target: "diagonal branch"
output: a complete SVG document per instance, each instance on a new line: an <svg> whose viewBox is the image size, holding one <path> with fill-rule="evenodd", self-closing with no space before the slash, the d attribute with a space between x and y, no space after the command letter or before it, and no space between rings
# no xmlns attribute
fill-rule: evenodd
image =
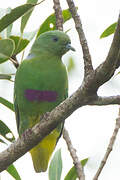
<svg viewBox="0 0 120 180"><path fill-rule="evenodd" d="M120 56L120 16L119 14L118 22L114 36L108 55L105 61L100 65L98 67L95 71L96 72L90 73L90 75L89 76L85 78L82 85L85 87L86 91L87 91L92 95L96 93L97 95L97 91L99 87L109 80L113 75L117 67L117 62L118 64L120 60L118 59Z"/></svg>
<svg viewBox="0 0 120 180"><path fill-rule="evenodd" d="M117 67L116 68L118 61L119 63L120 59L118 59L120 56L120 14L118 20L118 21L116 29L112 43L107 57L105 61L97 68L95 74L96 74L95 79L95 80L97 83L97 87L101 86L103 84L110 79L113 75Z"/></svg>
<svg viewBox="0 0 120 180"><path fill-rule="evenodd" d="M117 119L116 120L116 124L114 130L114 131L110 140L109 144L107 148L107 150L102 161L101 162L100 166L98 170L93 179L94 180L98 180L99 175L101 174L102 170L104 167L106 163L111 152L113 148L114 142L115 144L116 137L120 128L120 107L119 109L119 115Z"/></svg>
<svg viewBox="0 0 120 180"><path fill-rule="evenodd" d="M89 104L90 101L94 101L93 100L94 97L88 96L84 93L84 88L79 88L72 96L68 98L53 110L51 111L47 117L45 115L43 118L40 123L37 124L32 128L25 131L22 136L9 147L4 151L0 153L0 172L4 170L11 164L27 152L40 142L40 141L54 129L58 126L58 124L62 122L74 112L75 110L84 105Z"/></svg>
<svg viewBox="0 0 120 180"><path fill-rule="evenodd" d="M67 130L64 128L63 131L63 138L65 139L68 149L73 160L74 165L76 168L79 180L85 180L85 177L83 169L81 163L78 158L76 152L76 150L73 146L70 138Z"/></svg>
<svg viewBox="0 0 120 180"><path fill-rule="evenodd" d="M93 69L91 57L89 50L89 49L86 38L85 37L85 36L82 26L81 20L79 14L78 16L77 10L73 1L74 0L66 0L68 4L69 8L75 23L75 26L79 36L81 46L82 46L83 55L84 63L84 69L85 77L91 73L92 71L93 73Z"/></svg>

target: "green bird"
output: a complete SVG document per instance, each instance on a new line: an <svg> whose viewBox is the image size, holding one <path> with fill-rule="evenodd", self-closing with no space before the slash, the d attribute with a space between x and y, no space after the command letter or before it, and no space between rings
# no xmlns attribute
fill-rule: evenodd
<svg viewBox="0 0 120 180"><path fill-rule="evenodd" d="M32 47L28 56L20 65L16 73L15 83L14 90L14 104L18 131L19 135L23 134L26 129L33 127L36 123L40 122L41 117L44 113L49 112L62 102L68 95L68 80L66 68L61 59L66 52L70 50L76 50L71 46L71 42L69 36L63 32L56 30L54 31L49 31L42 34L36 39ZM48 135L37 145L30 151L32 157L34 168L36 172L43 172L47 170L49 160L55 147L58 140L61 135L64 123L62 123Z"/></svg>

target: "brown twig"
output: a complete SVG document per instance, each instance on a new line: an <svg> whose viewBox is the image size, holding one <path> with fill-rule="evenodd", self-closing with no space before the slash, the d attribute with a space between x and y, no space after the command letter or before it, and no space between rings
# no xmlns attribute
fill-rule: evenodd
<svg viewBox="0 0 120 180"><path fill-rule="evenodd" d="M74 165L76 168L79 180L85 180L85 177L83 169L81 163L78 158L76 152L76 150L73 146L70 138L67 130L64 128L63 131L63 137L66 143L71 156L73 160Z"/></svg>
<svg viewBox="0 0 120 180"><path fill-rule="evenodd" d="M63 31L63 22L62 11L59 0L53 0L54 4L53 9L54 7L56 19L56 28L59 30Z"/></svg>
<svg viewBox="0 0 120 180"><path fill-rule="evenodd" d="M94 180L98 180L98 176L99 177L101 173L103 168L104 168L105 165L111 152L113 148L114 142L115 144L116 137L120 128L120 106L119 109L119 114L117 120L116 118L116 122L114 130L111 138L109 144L107 148L107 150L104 156L103 160L102 160L98 170L97 171L93 179Z"/></svg>
<svg viewBox="0 0 120 180"><path fill-rule="evenodd" d="M93 69L91 57L89 50L89 49L86 38L85 37L84 31L83 30L81 21L80 17L77 12L77 10L73 1L74 0L66 0L68 4L69 8L75 23L75 26L79 36L81 46L82 46L83 53L84 65L84 71L85 75L84 78L87 78L85 77L91 74L89 73L93 73Z"/></svg>
<svg viewBox="0 0 120 180"><path fill-rule="evenodd" d="M13 64L17 69L19 66L19 65L18 61L16 57L16 55L14 55L10 58L10 62L11 60Z"/></svg>
<svg viewBox="0 0 120 180"><path fill-rule="evenodd" d="M117 96L112 96L106 97L96 96L96 98L92 103L91 101L89 105L96 105L100 106L107 105L119 104L120 106L120 95L115 95Z"/></svg>

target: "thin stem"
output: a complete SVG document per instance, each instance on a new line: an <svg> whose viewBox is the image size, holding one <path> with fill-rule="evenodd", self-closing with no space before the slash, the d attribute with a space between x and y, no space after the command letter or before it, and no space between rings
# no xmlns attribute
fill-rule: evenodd
<svg viewBox="0 0 120 180"><path fill-rule="evenodd" d="M8 59L13 63L16 68L20 67L19 66L18 60L17 60L16 56L13 56Z"/></svg>
<svg viewBox="0 0 120 180"><path fill-rule="evenodd" d="M66 0L67 2L71 13L74 21L75 22L75 26L79 36L81 46L82 46L83 55L84 63L84 69L85 77L84 77L85 79L87 75L88 76L92 71L93 73L93 69L91 57L89 50L89 49L85 35L83 30L81 21L80 17L77 12L77 10L73 1L74 0Z"/></svg>
<svg viewBox="0 0 120 180"><path fill-rule="evenodd" d="M53 0L54 6L53 7L55 12L56 20L56 28L59 30L63 31L63 22L62 11L59 0Z"/></svg>
<svg viewBox="0 0 120 180"><path fill-rule="evenodd" d="M73 146L70 138L67 130L66 129L65 127L63 130L63 137L66 143L71 156L73 160L73 162L76 168L79 180L85 180L85 177L83 169L80 161L79 160L79 159L76 153L76 150Z"/></svg>
<svg viewBox="0 0 120 180"><path fill-rule="evenodd" d="M111 139L110 137L110 141L105 154L103 160L102 160L98 170L97 171L93 179L94 180L98 180L98 178L100 175L104 167L107 162L109 156L113 148L113 146L115 142L118 132L120 128L120 106L119 108L119 114L117 120L116 118L116 122L114 130Z"/></svg>
<svg viewBox="0 0 120 180"><path fill-rule="evenodd" d="M119 104L120 106L120 95L117 95L115 96L104 97L100 96L96 96L96 98L92 103L91 101L89 105L96 105L100 106L107 105Z"/></svg>

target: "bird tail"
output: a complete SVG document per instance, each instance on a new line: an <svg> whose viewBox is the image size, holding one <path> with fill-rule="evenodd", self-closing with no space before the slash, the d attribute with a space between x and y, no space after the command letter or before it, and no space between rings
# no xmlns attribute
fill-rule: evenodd
<svg viewBox="0 0 120 180"><path fill-rule="evenodd" d="M32 158L33 163L35 171L38 172L44 172L46 171L48 166L49 160L53 152L56 145L57 140L59 136L59 133L56 129L53 131L47 136L36 146L31 150L30 151Z"/></svg>

